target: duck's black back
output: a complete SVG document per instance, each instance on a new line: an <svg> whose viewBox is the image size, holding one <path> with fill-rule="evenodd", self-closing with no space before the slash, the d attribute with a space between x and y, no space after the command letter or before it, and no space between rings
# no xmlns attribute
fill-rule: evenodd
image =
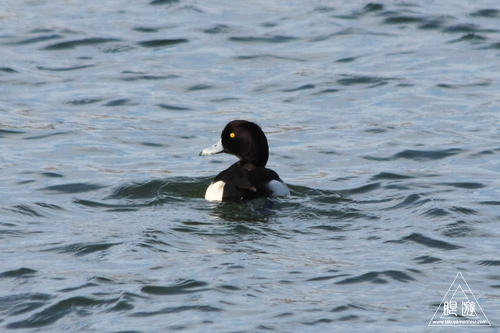
<svg viewBox="0 0 500 333"><path fill-rule="evenodd" d="M215 178L214 182L221 181L225 183L223 192L222 201L236 201L249 200L261 197L269 197L271 194L266 186L272 180L281 180L276 172L270 169L259 167L249 168L241 166L239 162L237 162L227 169L223 171Z"/></svg>

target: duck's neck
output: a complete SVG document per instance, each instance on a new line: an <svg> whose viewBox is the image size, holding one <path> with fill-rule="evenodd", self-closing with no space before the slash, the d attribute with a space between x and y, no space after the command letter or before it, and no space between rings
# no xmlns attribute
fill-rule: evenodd
<svg viewBox="0 0 500 333"><path fill-rule="evenodd" d="M268 150L267 142L265 141L258 145L254 145L247 153L245 157L246 158L240 158L241 165L249 163L252 164L256 167L265 167L267 163L269 155ZM259 149L255 148L259 147Z"/></svg>
<svg viewBox="0 0 500 333"><path fill-rule="evenodd" d="M241 158L239 162L236 162L242 167L250 171L258 167L260 167L264 168L266 164L267 160L267 158L264 160L262 160L258 162L252 162L242 159Z"/></svg>

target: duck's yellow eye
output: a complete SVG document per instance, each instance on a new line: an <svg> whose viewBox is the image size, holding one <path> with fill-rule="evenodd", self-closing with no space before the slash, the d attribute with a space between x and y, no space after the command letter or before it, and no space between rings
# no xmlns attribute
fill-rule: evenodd
<svg viewBox="0 0 500 333"><path fill-rule="evenodd" d="M235 133L233 131L231 134L230 132L230 137L233 138L235 137Z"/></svg>

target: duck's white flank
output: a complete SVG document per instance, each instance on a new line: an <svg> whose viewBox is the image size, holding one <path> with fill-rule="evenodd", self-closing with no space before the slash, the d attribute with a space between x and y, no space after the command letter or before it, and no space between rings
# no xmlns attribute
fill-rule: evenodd
<svg viewBox="0 0 500 333"><path fill-rule="evenodd" d="M212 183L208 188L206 192L205 197L206 200L215 201L222 201L223 192L225 184L226 183L222 181L219 181Z"/></svg>
<svg viewBox="0 0 500 333"><path fill-rule="evenodd" d="M272 180L266 185L267 189L271 192L273 197L280 196L286 196L290 195L290 192L288 188L284 182L276 180Z"/></svg>

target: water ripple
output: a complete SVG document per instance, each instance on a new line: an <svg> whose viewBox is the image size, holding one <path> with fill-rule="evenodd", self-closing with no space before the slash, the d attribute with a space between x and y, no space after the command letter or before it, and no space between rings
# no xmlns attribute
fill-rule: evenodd
<svg viewBox="0 0 500 333"><path fill-rule="evenodd" d="M386 243L406 243L410 241L432 248L436 248L446 250L456 250L462 248L462 247L444 241L431 238L423 235L419 233L412 233L411 235L404 237L399 240L394 240L386 241Z"/></svg>
<svg viewBox="0 0 500 333"><path fill-rule="evenodd" d="M55 185L46 187L40 189L40 191L69 194L76 193L80 193L94 191L107 187L102 185L85 183L68 183L70 184Z"/></svg>
<svg viewBox="0 0 500 333"><path fill-rule="evenodd" d="M151 40L139 42L138 45L148 48L158 48L171 47L180 44L188 43L189 41L190 40L180 38L182 39L165 39Z"/></svg>
<svg viewBox="0 0 500 333"><path fill-rule="evenodd" d="M204 30L204 33L208 34L212 34L216 35L217 34L225 34L231 32L231 28L227 25L223 24L219 24L215 25L210 28Z"/></svg>
<svg viewBox="0 0 500 333"><path fill-rule="evenodd" d="M357 84L364 85L368 85L368 88L372 88L381 86L389 83L389 81L396 80L396 78L386 78L380 77L364 76L342 75L345 77L337 80L337 83L344 86L359 85Z"/></svg>
<svg viewBox="0 0 500 333"><path fill-rule="evenodd" d="M390 157L383 158L368 156L363 157L368 160L381 161L390 161L400 159L408 159L418 161L437 160L442 159L459 154L464 152L465 150L457 148L449 148L451 149L435 150L424 151L416 150L405 150L394 155Z"/></svg>
<svg viewBox="0 0 500 333"><path fill-rule="evenodd" d="M94 242L90 243L77 243L50 248L45 250L46 251L54 252L59 253L68 253L76 255L81 256L97 252L103 252L109 249L114 246L122 244L122 242L112 243L101 243Z"/></svg>
<svg viewBox="0 0 500 333"><path fill-rule="evenodd" d="M141 288L141 291L148 294L157 295L171 295L188 294L206 291L210 288L202 288L209 285L205 282L193 280L182 280L177 283L171 286L145 286Z"/></svg>
<svg viewBox="0 0 500 333"><path fill-rule="evenodd" d="M96 65L76 65L78 66L62 67L50 67L38 66L37 69L42 70L54 72L70 71L77 70L79 70L93 67Z"/></svg>
<svg viewBox="0 0 500 333"><path fill-rule="evenodd" d="M60 301L55 304L50 306L39 312L32 315L27 319L21 321L10 323L5 327L13 329L28 328L38 328L47 326L75 312L78 312L82 308L86 309L104 307L111 303L116 303L118 299L107 299L101 300L80 296L76 296ZM84 314L85 312L80 313Z"/></svg>
<svg viewBox="0 0 500 333"><path fill-rule="evenodd" d="M470 24L466 23L468 24L461 24L445 27L442 31L446 33L491 33L491 32L495 33L499 32L499 30L493 29L483 29L479 26L475 24Z"/></svg>
<svg viewBox="0 0 500 333"><path fill-rule="evenodd" d="M496 9L483 9L479 10L470 14L470 16L475 17L493 18L497 18L500 17L500 10Z"/></svg>
<svg viewBox="0 0 500 333"><path fill-rule="evenodd" d="M451 238L462 237L469 237L473 235L475 230L470 226L468 222L461 220L454 222L448 224L441 228L443 229L442 234L446 236Z"/></svg>
<svg viewBox="0 0 500 333"><path fill-rule="evenodd" d="M3 138L8 136L15 135L23 134L26 132L16 130L0 129L0 138Z"/></svg>
<svg viewBox="0 0 500 333"><path fill-rule="evenodd" d="M5 208L8 210L28 216L35 217L43 217L44 215L38 210L31 206L22 204L23 205L18 205L14 206L11 208Z"/></svg>
<svg viewBox="0 0 500 333"><path fill-rule="evenodd" d="M93 38L86 38L78 40L67 41L54 44L45 47L44 49L47 50L60 50L73 49L80 46L89 45L96 45L100 44L113 42L117 42L121 41L120 39L108 38L102 38L97 37Z"/></svg>
<svg viewBox="0 0 500 333"><path fill-rule="evenodd" d="M425 195L421 194L413 193L402 199L402 201L398 203L397 204L385 209L386 210L394 210L404 208L412 208L416 207L421 206L431 201L431 199L427 198Z"/></svg>
<svg viewBox="0 0 500 333"><path fill-rule="evenodd" d="M479 265L490 266L500 266L500 261L496 260L483 260L476 263Z"/></svg>
<svg viewBox="0 0 500 333"><path fill-rule="evenodd" d="M191 110L189 107L179 106L168 104L162 103L157 105L163 109L175 111L184 111Z"/></svg>
<svg viewBox="0 0 500 333"><path fill-rule="evenodd" d="M194 305L192 306L166 307L162 309L157 311L143 312L135 312L129 315L131 316L138 317L146 317L159 315L166 314L186 312L186 311L198 313L199 312L203 313L206 312L217 312L224 311L220 308L215 307L208 305Z"/></svg>
<svg viewBox="0 0 500 333"><path fill-rule="evenodd" d="M340 281L336 282L336 284L348 284L368 282L379 284L384 284L388 283L387 279L384 279L384 277L387 277L397 281L406 283L415 280L415 279L403 271L389 270L386 271L378 272L371 272L360 275L356 277L347 278Z"/></svg>
<svg viewBox="0 0 500 333"><path fill-rule="evenodd" d="M178 3L181 0L154 0L149 3L151 5L170 5Z"/></svg>
<svg viewBox="0 0 500 333"><path fill-rule="evenodd" d="M14 270L8 271L7 271L0 273L0 278L22 278L33 277L34 275L37 271L32 269L26 268L22 268Z"/></svg>
<svg viewBox="0 0 500 333"><path fill-rule="evenodd" d="M296 37L288 36L276 35L275 36L263 37L229 37L228 40L233 42L246 43L268 43L272 44L281 43L285 43L293 41L299 39Z"/></svg>
<svg viewBox="0 0 500 333"><path fill-rule="evenodd" d="M24 45L33 44L46 41L63 38L63 36L58 34L52 34L50 35L49 35L34 37L26 39L17 42L11 43L14 45Z"/></svg>
<svg viewBox="0 0 500 333"><path fill-rule="evenodd" d="M46 305L53 297L53 296L47 294L39 293L25 293L21 294L14 294L6 296L0 297L0 314L3 316L15 316L30 312L35 310Z"/></svg>
<svg viewBox="0 0 500 333"><path fill-rule="evenodd" d="M432 264L432 263L441 261L441 259L435 257L429 256L421 256L413 259L419 263L417 264Z"/></svg>
<svg viewBox="0 0 500 333"><path fill-rule="evenodd" d="M426 19L419 17L414 16L396 15L397 16L392 16L385 19L383 23L386 24L400 24L417 23L421 23L426 21Z"/></svg>

